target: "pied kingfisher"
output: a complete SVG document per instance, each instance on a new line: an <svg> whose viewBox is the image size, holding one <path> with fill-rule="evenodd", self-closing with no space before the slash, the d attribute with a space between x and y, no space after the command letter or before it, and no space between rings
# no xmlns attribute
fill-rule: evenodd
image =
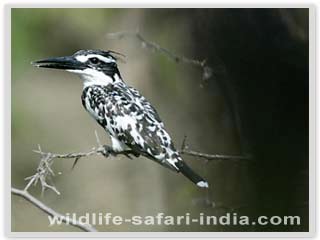
<svg viewBox="0 0 320 240"><path fill-rule="evenodd" d="M176 172L180 172L198 186L207 188L209 183L191 170L188 166L182 159L179 153L175 148L173 143L162 122L155 108L135 89L127 85L122 79L117 66L117 53L112 51L90 50L80 50L71 56L59 57L36 61L32 63L35 67L61 69L78 74L83 81L82 103L84 107L90 114L109 134L111 138L113 152L120 152L129 151L136 156L142 155Z"/></svg>

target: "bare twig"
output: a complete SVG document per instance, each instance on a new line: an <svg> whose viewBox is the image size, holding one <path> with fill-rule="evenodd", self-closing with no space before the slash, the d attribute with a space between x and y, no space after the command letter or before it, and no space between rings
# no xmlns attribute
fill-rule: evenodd
<svg viewBox="0 0 320 240"><path fill-rule="evenodd" d="M64 222L72 225L81 229L85 231L92 232L98 231L90 225L83 224L73 219L56 212L52 209L34 197L28 192L29 188L33 185L35 186L39 182L40 182L42 193L47 189L50 189L60 196L60 193L57 189L53 184L54 183L49 184L48 182L55 174L51 167L55 159L61 158L66 159L75 159L73 166L74 167L77 162L80 158L87 157L93 155L102 155L106 157L106 158L112 155L114 156L122 154L129 156L130 152L127 151L123 152L117 152L113 151L111 147L106 145L102 146L98 136L96 132L96 136L98 147L94 148L90 151L86 152L59 154L48 152L42 151L41 147L42 146L38 145L38 150L33 151L37 153L41 156L36 173L24 179L28 181L28 182L23 190L11 188L11 193L18 196L22 197L46 213L52 216L56 217L60 219Z"/></svg>
<svg viewBox="0 0 320 240"><path fill-rule="evenodd" d="M245 156L231 155L213 154L208 154L200 152L189 150L184 150L180 152L182 154L199 157L208 160L249 160L252 158L249 156Z"/></svg>
<svg viewBox="0 0 320 240"><path fill-rule="evenodd" d="M122 31L124 32L120 32L110 33L106 34L106 37L112 39L121 39L130 37L134 37L140 42L142 47L150 50L154 52L159 52L165 55L170 59L176 62L177 63L182 63L194 65L201 68L202 70L202 77L203 81L210 79L213 74L214 73L212 68L211 67L207 65L206 60L201 60L188 58L184 56L179 56L173 53L167 49L162 47L158 44L154 42L146 40L139 32L140 31L133 32L135 31Z"/></svg>
<svg viewBox="0 0 320 240"><path fill-rule="evenodd" d="M15 195L19 196L23 198L35 206L39 209L51 216L62 220L64 223L72 225L84 231L89 232L97 232L97 231L94 227L89 224L84 224L72 218L63 215L55 211L40 201L25 190L15 189L17 188L11 188L11 193Z"/></svg>
<svg viewBox="0 0 320 240"><path fill-rule="evenodd" d="M26 192L32 185L36 185L39 181L42 189L42 194L46 189L50 189L60 196L60 192L57 189L53 184L51 180L49 184L50 179L55 176L55 174L51 167L55 159L63 158L64 159L74 159L74 162L72 168L76 165L79 160L84 157L88 157L94 155L102 155L107 158L111 155L113 156L122 155L120 154L130 157L130 151L119 152L115 152L110 146L105 145L101 145L99 137L96 132L96 138L98 147L93 147L91 151L85 152L72 153L62 154L47 152L42 151L41 147L42 146L38 145L38 150L33 150L41 156L37 169L36 173L24 179L29 181L24 189Z"/></svg>
<svg viewBox="0 0 320 240"><path fill-rule="evenodd" d="M52 216L60 217L63 222L68 223L77 227L85 231L98 231L90 225L85 225L78 222L68 217L62 215L56 212L34 197L28 192L29 188L33 185L37 185L37 183L40 183L42 191L42 194L46 189L50 189L60 196L60 193L53 184L51 178L55 176L52 166L54 160L59 158L64 159L75 159L73 166L77 163L80 158L87 157L94 155L102 155L107 158L111 155L116 156L121 154L131 158L129 154L134 154L130 151L116 152L111 147L106 145L102 145L98 136L95 132L98 147L92 148L92 150L87 152L83 152L62 154L47 152L42 151L41 147L42 146L38 145L38 150L33 151L37 153L41 156L37 169L36 173L24 179L28 181L28 182L23 190L21 190L14 188L11 189L12 194L22 197L43 211ZM214 154L214 155L198 152L190 150L186 143L186 136L183 141L180 153L199 157L204 158L208 160L247 159L247 157L241 156L234 156ZM50 179L50 183L48 183Z"/></svg>
<svg viewBox="0 0 320 240"><path fill-rule="evenodd" d="M207 160L251 160L252 158L252 156L231 155L217 154L210 154L194 151L189 149L189 147L186 142L186 135L183 140L180 152L182 154L198 157L203 158Z"/></svg>
<svg viewBox="0 0 320 240"><path fill-rule="evenodd" d="M24 189L26 191L33 185L37 185L37 183L40 183L42 190L42 194L46 189L50 189L60 196L60 193L57 189L53 184L51 178L55 176L55 174L51 167L55 159L63 158L64 159L73 159L75 160L72 167L73 168L79 160L84 157L88 157L94 155L102 155L107 158L111 155L114 156L120 155L124 155L131 159L130 153L131 154L133 153L129 151L115 152L111 147L106 145L102 145L98 136L95 132L98 147L94 147L91 151L85 152L72 153L62 154L47 152L43 152L39 144L38 149L33 152L39 153L41 157L36 173L24 179L29 181ZM186 137L184 137L180 152L182 154L203 158L207 160L250 160L252 156L222 155L224 154L209 154L188 149L190 148L186 143Z"/></svg>

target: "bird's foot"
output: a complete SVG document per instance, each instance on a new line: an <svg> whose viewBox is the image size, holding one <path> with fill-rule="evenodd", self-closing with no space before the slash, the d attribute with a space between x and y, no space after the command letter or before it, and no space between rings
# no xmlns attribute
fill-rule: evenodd
<svg viewBox="0 0 320 240"><path fill-rule="evenodd" d="M114 155L115 153L112 147L111 147L107 145L103 145L103 151L101 153L104 157L108 158L110 155Z"/></svg>
<svg viewBox="0 0 320 240"><path fill-rule="evenodd" d="M103 145L103 151L100 153L107 158L111 155L112 156L120 155L121 154L126 156L127 158L132 159L133 159L131 155L135 156L133 157L138 157L141 155L131 150L129 150L119 151L119 152L114 150L113 148L107 145Z"/></svg>

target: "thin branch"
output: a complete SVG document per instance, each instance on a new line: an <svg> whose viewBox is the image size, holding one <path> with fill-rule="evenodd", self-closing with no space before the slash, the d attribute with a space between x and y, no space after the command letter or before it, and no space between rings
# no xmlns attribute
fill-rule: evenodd
<svg viewBox="0 0 320 240"><path fill-rule="evenodd" d="M55 175L55 174L52 168L52 165L55 159L74 159L74 162L72 168L76 165L81 158L88 157L94 155L101 155L107 158L110 156L124 155L131 159L130 154L135 154L130 151L115 152L111 146L102 145L98 136L95 132L98 147L94 147L91 151L85 152L71 153L63 154L47 152L43 152L39 144L38 149L33 152L39 153L41 157L36 173L24 179L29 181L24 189L26 192L32 185L34 186L40 183L42 190L42 194L46 189L50 189L60 196L60 193L54 185L52 179ZM180 152L182 154L203 158L207 160L250 160L252 156L222 155L224 154L211 154L190 150L188 145L186 143L186 137L184 137Z"/></svg>
<svg viewBox="0 0 320 240"><path fill-rule="evenodd" d="M85 231L98 231L90 225L85 225L78 222L68 217L62 215L56 212L34 197L28 193L29 188L36 185L40 183L43 194L46 189L50 189L60 196L60 193L53 184L52 178L56 175L55 174L52 168L55 159L74 159L73 168L80 158L88 157L94 155L102 155L107 158L110 156L124 155L131 159L130 154L135 154L131 151L115 152L110 146L106 145L102 145L98 136L96 132L95 134L98 147L92 148L92 150L87 152L83 152L62 154L47 152L42 151L41 147L42 146L38 145L38 150L33 151L41 155L40 160L37 169L36 173L24 179L28 181L28 182L23 190L21 190L14 188L11 189L12 194L22 197L49 215L54 216L61 218L63 222L68 223L77 227ZM197 152L189 149L189 147L186 143L186 137L185 137L182 144L180 153L203 158L207 160L224 160L231 159L229 160L249 159L248 157L242 156L235 156L215 154L211 155L206 153Z"/></svg>
<svg viewBox="0 0 320 240"><path fill-rule="evenodd" d="M106 145L102 146L98 136L96 132L96 136L98 147L94 148L90 151L86 152L59 154L48 152L43 152L40 145L38 145L38 150L33 151L41 155L41 157L35 174L25 178L28 182L23 190L11 188L11 193L18 196L22 197L46 213L52 216L60 219L67 224L69 224L88 232L96 232L97 230L90 225L83 224L71 218L62 215L58 213L31 195L28 191L31 186L35 186L39 181L40 183L43 194L46 189L50 189L60 196L60 193L52 183L47 183L50 181L52 182L51 178L55 176L55 174L52 168L52 163L53 165L55 159L61 158L65 159L67 158L71 159L75 159L73 166L74 167L77 162L80 158L87 157L93 155L102 155L107 158L111 155L115 156L121 154L129 156L130 152L127 151L123 152L117 152L113 151L111 147Z"/></svg>
<svg viewBox="0 0 320 240"><path fill-rule="evenodd" d="M127 151L120 152L116 152L109 146L105 145L101 145L100 140L96 133L96 140L99 147L93 147L91 151L85 152L72 153L62 154L47 152L42 151L41 147L42 146L38 145L38 150L34 150L34 152L40 154L40 160L37 169L36 173L24 179L29 181L24 189L26 192L32 185L36 185L40 183L42 190L42 194L46 189L50 189L56 193L56 194L60 195L60 193L57 189L53 184L51 178L56 175L51 167L55 159L74 159L74 162L72 168L76 167L75 166L81 158L88 157L94 155L102 155L107 158L110 156L124 155L130 158L130 154L133 152Z"/></svg>
<svg viewBox="0 0 320 240"><path fill-rule="evenodd" d="M207 160L249 160L252 158L249 156L231 155L215 154L208 154L200 152L189 150L184 150L179 153L183 154L198 157L203 158Z"/></svg>
<svg viewBox="0 0 320 240"><path fill-rule="evenodd" d="M11 188L11 193L17 196L19 196L23 198L29 202L42 211L51 216L62 220L63 223L69 224L82 230L88 232L97 232L97 231L94 227L89 224L84 224L72 218L68 217L65 216L59 213L47 206L39 200L33 196L25 190L21 190L16 188Z"/></svg>
<svg viewBox="0 0 320 240"><path fill-rule="evenodd" d="M214 154L210 154L196 151L192 150L189 149L189 147L186 142L186 135L183 140L180 152L182 154L198 157L203 158L207 160L251 160L253 156L247 155L248 156L234 155Z"/></svg>
<svg viewBox="0 0 320 240"><path fill-rule="evenodd" d="M179 56L173 53L169 50L160 46L160 45L154 42L146 40L139 32L139 31L134 32L132 31L124 31L120 32L110 33L106 34L106 37L110 39L121 39L125 38L132 37L136 38L141 44L142 48L145 48L150 50L154 52L159 52L163 54L169 58L177 63L182 63L194 65L201 68L202 70L202 77L203 81L205 81L211 78L214 72L212 68L211 67L207 65L206 60L201 60L188 58L184 56Z"/></svg>

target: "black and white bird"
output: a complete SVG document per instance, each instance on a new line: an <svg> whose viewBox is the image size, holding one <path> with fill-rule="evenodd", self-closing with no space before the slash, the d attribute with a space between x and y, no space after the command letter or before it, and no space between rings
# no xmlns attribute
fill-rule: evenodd
<svg viewBox="0 0 320 240"><path fill-rule="evenodd" d="M179 153L175 148L170 136L165 129L163 123L154 107L135 89L129 86L123 81L117 66L117 53L112 51L90 50L80 50L71 56L59 57L36 61L32 63L35 67L61 69L78 74L83 81L82 103L84 107L97 122L109 133L112 143L112 150L116 152L130 151L136 156L142 155L176 172L180 172L199 187L208 188L208 182L194 172L182 159Z"/></svg>

